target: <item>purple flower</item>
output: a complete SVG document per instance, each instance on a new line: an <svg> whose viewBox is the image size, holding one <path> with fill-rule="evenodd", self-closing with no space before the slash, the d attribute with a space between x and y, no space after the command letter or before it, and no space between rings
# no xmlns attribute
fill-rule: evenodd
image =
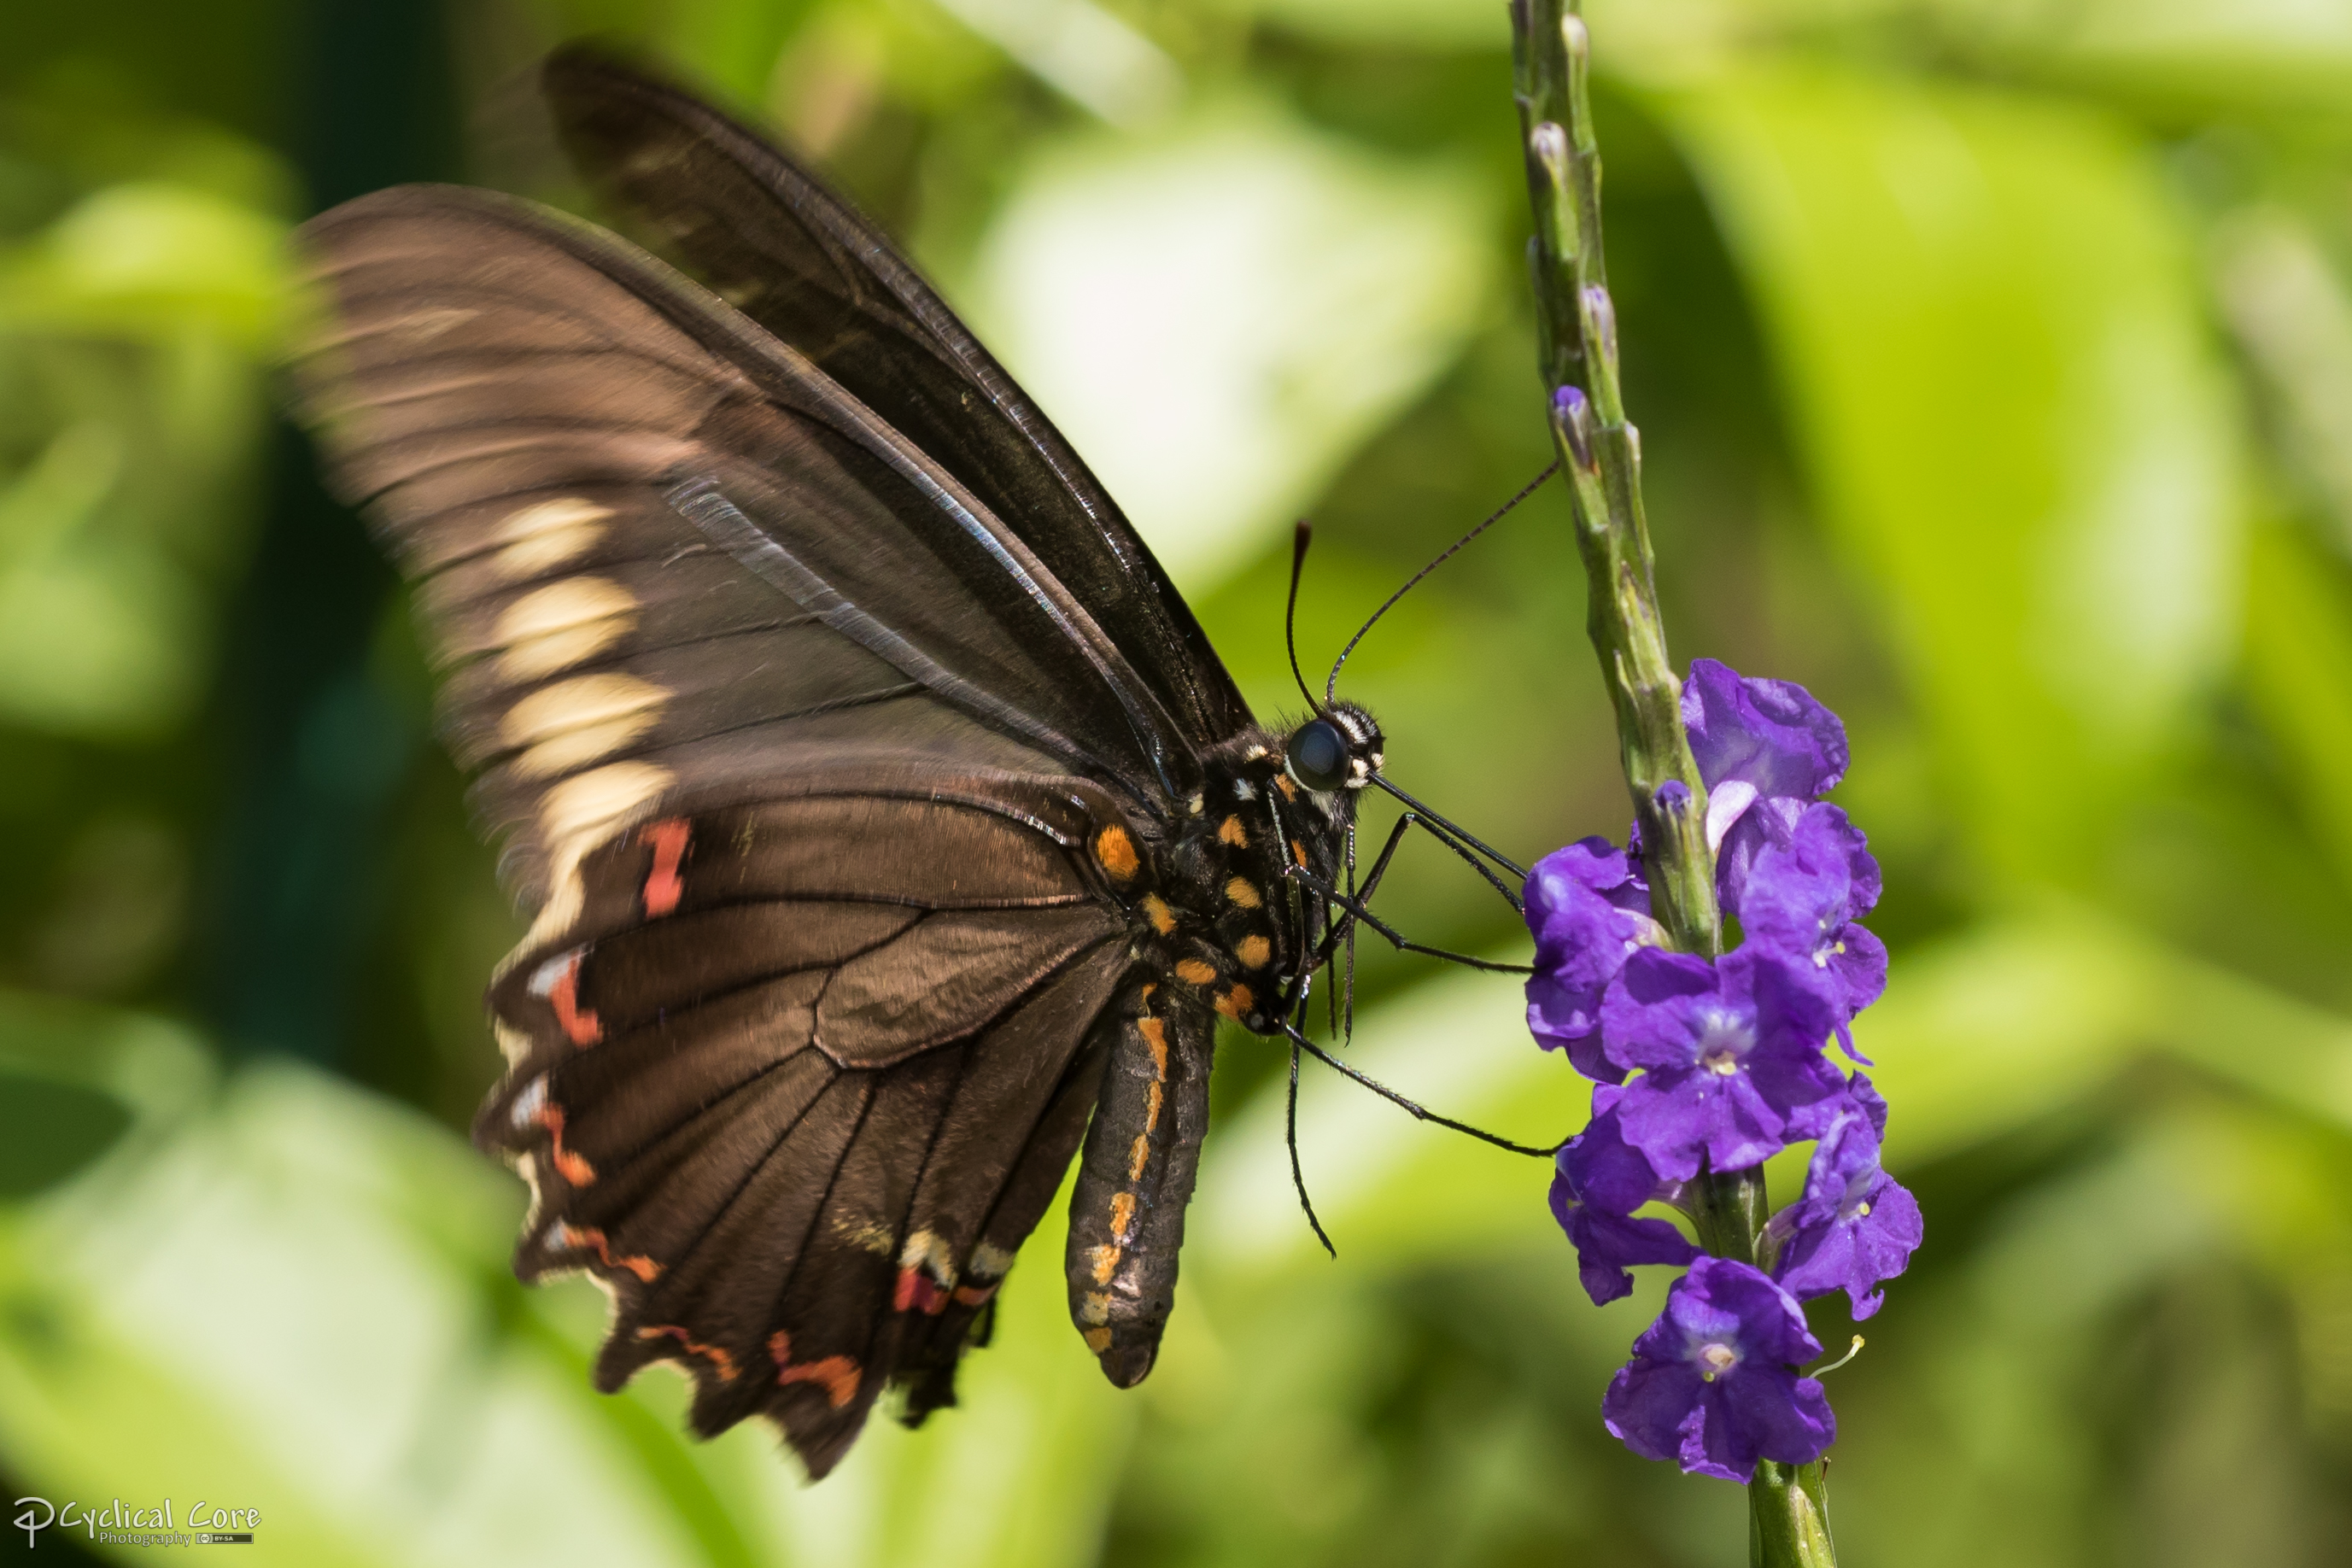
<svg viewBox="0 0 2352 1568"><path fill-rule="evenodd" d="M1747 1483L1759 1458L1790 1464L1806 1464L1821 1457L1835 1437L1835 1422L1819 1381L1798 1375L1795 1364L1821 1354L1796 1300L1753 1267L1734 1261L1704 1257L1672 1288L1662 1317L1634 1342L1633 1361L1617 1373L1601 1406L1607 1429L1643 1458L1678 1460L1684 1470Z"/></svg>
<svg viewBox="0 0 2352 1568"><path fill-rule="evenodd" d="M1885 991L1887 952L1876 937L1855 921L1875 904L1881 887L1879 867L1864 847L1866 838L1838 806L1823 803L1811 805L1799 817L1786 841L1767 846L1755 858L1748 875L1739 917L1747 942L1768 947L1799 963L1810 963L1827 983L1838 1009L1837 1033L1849 1057L1854 1055L1846 1024Z"/></svg>
<svg viewBox="0 0 2352 1568"><path fill-rule="evenodd" d="M1628 1086L1618 1108L1625 1142L1641 1151L1662 1177L1683 1182L1696 1176L1703 1160L1713 1171L1744 1170L1776 1153L1790 1140L1820 1137L1843 1104L1844 1078L1821 1051L1836 1020L1833 1004L1809 970L1768 950L1746 945L1713 964L1695 956L1647 947L1633 955L1609 988L1601 1011L1606 1056L1618 1068L1647 1069Z"/></svg>
<svg viewBox="0 0 2352 1568"><path fill-rule="evenodd" d="M1794 682L1744 678L1716 660L1696 659L1682 689L1681 712L1695 757L1709 791L1707 836L1718 857L1717 886L1725 908L1738 913L1749 868L1757 854L1769 844L1785 841L1807 805L1836 784L1845 773L1849 754L1843 726L1836 716Z"/></svg>
<svg viewBox="0 0 2352 1568"><path fill-rule="evenodd" d="M1628 856L1600 837L1591 837L1556 851L1536 863L1526 883L1526 921L1536 940L1535 972L1527 985L1529 1029L1543 1048L1565 1048L1577 1069L1590 1078L1614 1083L1625 1075L1603 1058L1599 1039L1600 1010L1605 990L1633 952L1664 940L1650 913L1648 890Z"/></svg>
<svg viewBox="0 0 2352 1568"><path fill-rule="evenodd" d="M1604 1083L1594 1088L1592 1117L1585 1131L1559 1150L1549 1199L1553 1213L1578 1252L1580 1279L1596 1305L1626 1296L1633 1287L1629 1266L1654 1264L1686 1265L1699 1255L1696 1247L1669 1221L1628 1217L1643 1204L1670 1193L1641 1153L1622 1142L1615 1107L1622 1090Z"/></svg>
<svg viewBox="0 0 2352 1568"><path fill-rule="evenodd" d="M1883 1282L1902 1273L1923 1237L1923 1219L1916 1198L1879 1167L1886 1105L1867 1079L1857 1073L1849 1087L1849 1104L1815 1148L1803 1199L1774 1216L1769 1228L1787 1237L1776 1272L1783 1287L1802 1300L1845 1289L1856 1321L1873 1315L1884 1302Z"/></svg>

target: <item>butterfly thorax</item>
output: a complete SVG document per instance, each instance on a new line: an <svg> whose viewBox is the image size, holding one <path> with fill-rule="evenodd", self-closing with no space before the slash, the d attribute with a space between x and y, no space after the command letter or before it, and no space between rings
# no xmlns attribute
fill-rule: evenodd
<svg viewBox="0 0 2352 1568"><path fill-rule="evenodd" d="M1302 984L1323 921L1324 905L1309 886L1331 887L1343 860L1358 791L1381 766L1381 732L1363 710L1339 703L1319 723L1338 733L1344 749L1340 787L1321 791L1303 785L1290 756L1305 724L1285 735L1254 726L1204 754L1202 786L1183 802L1173 833L1159 845L1110 829L1097 839L1096 856L1131 917L1136 957L1166 982L1173 1004L1204 1005L1259 1034L1279 1034L1283 1016Z"/></svg>

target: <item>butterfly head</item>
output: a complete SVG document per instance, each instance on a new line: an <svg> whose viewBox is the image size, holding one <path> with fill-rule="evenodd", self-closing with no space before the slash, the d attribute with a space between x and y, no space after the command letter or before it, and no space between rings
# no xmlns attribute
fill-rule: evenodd
<svg viewBox="0 0 2352 1568"><path fill-rule="evenodd" d="M1355 704L1338 700L1293 731L1285 744L1285 770L1294 783L1318 794L1364 788L1384 765L1384 736L1369 712Z"/></svg>

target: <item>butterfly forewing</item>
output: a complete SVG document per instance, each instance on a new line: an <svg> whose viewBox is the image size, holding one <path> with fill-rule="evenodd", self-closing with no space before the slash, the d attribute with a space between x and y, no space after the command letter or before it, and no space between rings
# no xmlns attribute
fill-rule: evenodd
<svg viewBox="0 0 2352 1568"><path fill-rule="evenodd" d="M1249 726L1249 710L1191 611L1119 510L1051 424L877 229L759 136L688 94L576 46L556 53L542 73L558 129L572 158L637 235L824 370L1013 525L1059 579L1087 604L1196 748L1207 749Z"/></svg>

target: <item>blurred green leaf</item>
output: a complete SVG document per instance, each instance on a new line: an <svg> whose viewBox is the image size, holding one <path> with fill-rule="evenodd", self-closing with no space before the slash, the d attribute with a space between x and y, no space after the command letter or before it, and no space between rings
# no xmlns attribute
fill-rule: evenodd
<svg viewBox="0 0 2352 1568"><path fill-rule="evenodd" d="M0 1203L24 1199L94 1163L135 1127L143 1139L158 1138L192 1110L210 1082L211 1072L199 1046L177 1026L157 1017L24 992L0 989Z"/></svg>
<svg viewBox="0 0 2352 1568"><path fill-rule="evenodd" d="M1106 122L1129 127L1147 126L1161 119L1180 102L1186 84L1177 66L1160 47L1114 12L1088 0L932 0L939 6L989 40L1041 79Z"/></svg>
<svg viewBox="0 0 2352 1568"><path fill-rule="evenodd" d="M289 289L289 264L281 250L286 229L283 222L196 189L155 181L108 186L85 199L25 247L0 274L0 327L108 335L173 336L194 331L208 331L253 354L273 350Z"/></svg>
<svg viewBox="0 0 2352 1568"><path fill-rule="evenodd" d="M2084 879L2106 847L2114 798L2141 787L2229 653L2239 563L2238 428L2207 345L2186 243L2146 151L2110 123L2056 103L1978 90L1924 88L1817 66L1753 63L1659 95L1654 101L1693 155L1756 295L1776 353L1791 424L1833 537L1860 574L1932 732L1948 809L1967 827L1979 863L2013 879Z"/></svg>
<svg viewBox="0 0 2352 1568"><path fill-rule="evenodd" d="M1456 0L1214 0L1227 8L1252 12L1267 22L1308 37L1349 44L1507 51L1511 44L1507 15L1503 5L1482 5Z"/></svg>
<svg viewBox="0 0 2352 1568"><path fill-rule="evenodd" d="M1445 170L1387 161L1308 131L1271 104L1226 101L1150 140L1087 138L1044 152L1008 196L982 247L969 292L977 323L1118 497L1179 584L1197 594L1242 561L1328 484L1341 463L1446 369L1481 313L1490 275L1479 232L1486 216L1475 188Z"/></svg>
<svg viewBox="0 0 2352 1568"><path fill-rule="evenodd" d="M2298 0L2236 0L2219 5L2198 0L1927 0L1920 8L1939 20L1958 47L1970 54L2092 88L2123 91L2199 109L2230 106L2263 113L2318 110L2341 119L2352 99L2352 14L2340 5Z"/></svg>
<svg viewBox="0 0 2352 1568"><path fill-rule="evenodd" d="M2310 226L2283 209L2233 213L2217 236L2217 279L2221 303L2284 428L2287 457L2306 481L2345 554L2352 556L2352 294Z"/></svg>
<svg viewBox="0 0 2352 1568"><path fill-rule="evenodd" d="M116 430L84 423L61 432L38 461L0 494L0 709L22 722L70 733L153 735L182 715L194 698L201 668L186 657L205 630L203 607L194 590L169 559L145 542L109 538L99 525L101 507L113 496L127 457Z"/></svg>
<svg viewBox="0 0 2352 1568"><path fill-rule="evenodd" d="M2346 812L2341 782L2352 775L2352 605L2341 562L2323 556L2297 533L2274 523L2256 530L2250 552L2245 660L2248 688L2261 715L2286 757L2310 831L2333 857L2339 878L2352 886L2352 816Z"/></svg>

